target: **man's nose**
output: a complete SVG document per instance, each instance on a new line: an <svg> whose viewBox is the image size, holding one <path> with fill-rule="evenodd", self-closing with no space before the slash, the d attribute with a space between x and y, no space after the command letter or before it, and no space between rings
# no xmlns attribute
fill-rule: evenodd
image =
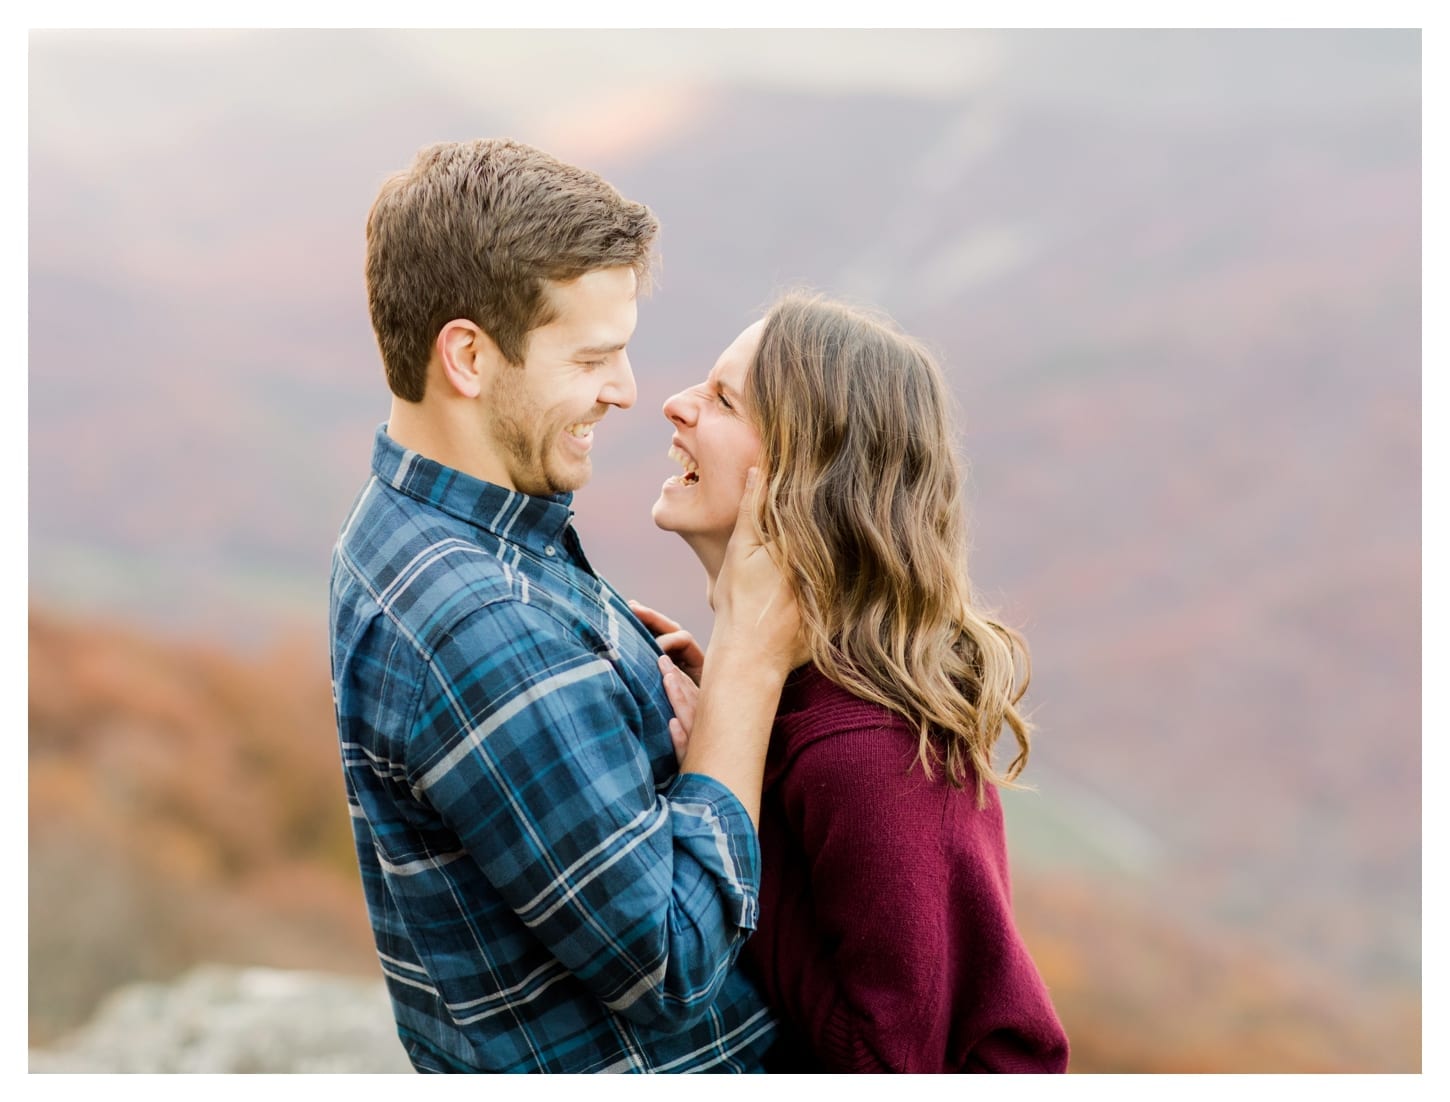
<svg viewBox="0 0 1450 1102"><path fill-rule="evenodd" d="M627 354L621 353L609 379L600 391L599 400L603 403L622 409L629 409L637 400L637 386Z"/></svg>

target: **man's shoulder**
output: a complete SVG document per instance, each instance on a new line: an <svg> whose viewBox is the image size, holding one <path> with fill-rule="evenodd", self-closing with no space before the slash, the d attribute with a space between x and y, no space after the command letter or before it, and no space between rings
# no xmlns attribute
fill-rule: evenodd
<svg viewBox="0 0 1450 1102"><path fill-rule="evenodd" d="M365 605L370 613L405 634L425 656L459 622L486 606L523 597L527 584L511 561L509 545L488 532L403 495L375 479L363 491L338 538L334 552L333 585L335 597L354 606Z"/></svg>

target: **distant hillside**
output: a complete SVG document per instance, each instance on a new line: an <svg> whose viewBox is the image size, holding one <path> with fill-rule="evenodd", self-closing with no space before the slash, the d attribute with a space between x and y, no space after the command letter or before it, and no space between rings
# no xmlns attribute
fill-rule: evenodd
<svg viewBox="0 0 1450 1102"><path fill-rule="evenodd" d="M33 609L30 621L30 1044L45 1045L85 1021L102 995L125 982L176 976L195 964L217 961L377 976L348 834L324 658L310 648L288 644L256 657L160 641L104 624L67 620ZM1036 872L1029 864L1016 872L1018 917L1073 1039L1075 1071L1405 1071L1419 1068L1419 1007L1413 991L1370 1000L1376 1012L1366 1025L1363 999L1305 976L1264 949L1188 926L1122 885L1065 871Z"/></svg>

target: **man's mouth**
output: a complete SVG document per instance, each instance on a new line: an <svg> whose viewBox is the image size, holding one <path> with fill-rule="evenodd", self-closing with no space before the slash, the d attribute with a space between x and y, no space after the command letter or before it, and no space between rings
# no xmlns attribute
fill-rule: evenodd
<svg viewBox="0 0 1450 1102"><path fill-rule="evenodd" d="M693 485L698 483L699 479L698 466L694 459L677 446L672 445L668 453L668 457L678 462L684 467L684 471L681 475L673 476L667 481L682 485Z"/></svg>
<svg viewBox="0 0 1450 1102"><path fill-rule="evenodd" d="M595 422L580 422L567 427L565 431L571 435L583 439L587 439L591 437L593 433Z"/></svg>

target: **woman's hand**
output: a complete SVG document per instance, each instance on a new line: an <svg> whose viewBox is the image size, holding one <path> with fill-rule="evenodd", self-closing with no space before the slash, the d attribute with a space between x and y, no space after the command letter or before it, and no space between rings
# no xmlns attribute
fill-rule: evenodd
<svg viewBox="0 0 1450 1102"><path fill-rule="evenodd" d="M701 678L704 664L704 654L691 632L683 629L679 623L659 612L630 599L627 604L643 624L655 636L657 644L681 671L698 687Z"/></svg>
<svg viewBox="0 0 1450 1102"><path fill-rule="evenodd" d="M697 701L683 685L674 686L685 691L671 694L687 749L680 771L708 776L735 794L753 824L758 826L765 759L782 688L791 670L808 660L799 611L792 589L771 556L772 548L763 543L754 515L763 489L756 470L751 468L720 574L712 591L715 618ZM684 708L690 712L688 721L677 713ZM672 676L686 682L683 672Z"/></svg>
<svg viewBox="0 0 1450 1102"><path fill-rule="evenodd" d="M669 730L678 763L683 763L690 733L693 728L699 690L695 682L688 676L667 656L661 656L658 661L664 688L675 714L669 723Z"/></svg>
<svg viewBox="0 0 1450 1102"><path fill-rule="evenodd" d="M764 543L755 518L760 497L765 491L757 467L747 471L746 490L741 499L737 520L727 547L724 562L711 594L716 619L709 646L712 666L723 652L745 661L749 665L769 671L783 681L790 671L809 660L809 649L804 637L798 604L773 555L771 545Z"/></svg>

